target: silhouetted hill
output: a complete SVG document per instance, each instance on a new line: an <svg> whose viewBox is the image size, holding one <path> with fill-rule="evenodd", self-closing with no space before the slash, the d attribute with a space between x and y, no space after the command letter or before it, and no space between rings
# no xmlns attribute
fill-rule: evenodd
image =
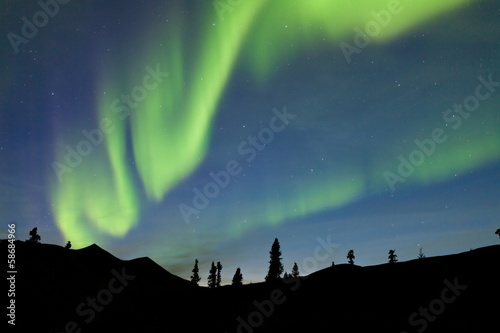
<svg viewBox="0 0 500 333"><path fill-rule="evenodd" d="M16 284L16 328L24 331L47 332L101 332L244 332L365 332L497 332L496 320L500 312L498 283L500 275L497 268L500 256L500 246L491 246L458 254L364 267L342 264L327 268L305 277L281 281L274 284L258 283L239 287L225 286L214 289L193 286L190 282L171 274L147 257L126 261L118 259L95 244L80 250L68 250L56 245L16 242L17 279ZM6 253L7 242L2 241L2 247Z"/></svg>
<svg viewBox="0 0 500 333"><path fill-rule="evenodd" d="M191 283L168 272L149 258L140 258L128 261L118 259L95 244L79 250L68 250L56 245L46 244L33 244L25 242L16 242L16 313L17 328L33 329L37 332L63 332L67 323L73 320L83 332L112 331L119 327L126 331L144 327L143 320L148 319L146 326L153 324L149 319L150 312L163 322L165 315L151 311L162 302L167 305L175 299L180 305L185 298L181 295L187 290L196 288ZM99 305L92 316L92 304L87 307L89 297L104 300L103 310ZM6 242L2 241L2 246L5 254ZM119 292L107 292L111 290L124 289ZM113 278L114 282L110 287L109 283ZM84 304L77 313L78 306ZM110 302L106 297L111 295ZM139 321L139 315L144 317Z"/></svg>

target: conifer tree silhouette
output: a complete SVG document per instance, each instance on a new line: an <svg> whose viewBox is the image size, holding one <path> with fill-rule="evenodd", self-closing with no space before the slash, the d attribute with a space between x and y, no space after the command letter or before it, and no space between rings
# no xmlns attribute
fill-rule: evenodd
<svg viewBox="0 0 500 333"><path fill-rule="evenodd" d="M388 255L389 253L388 260L389 258L389 263L394 263L398 261L397 259L397 255L395 254L395 250L391 250L393 249L389 250Z"/></svg>
<svg viewBox="0 0 500 333"><path fill-rule="evenodd" d="M194 267L192 271L193 275L190 278L192 283L197 286L200 284L198 284L201 279L199 275L198 261L199 260L195 259L195 263Z"/></svg>
<svg viewBox="0 0 500 333"><path fill-rule="evenodd" d="M240 286L242 285L243 277L241 273L241 271L239 267L237 268L232 280L232 285L235 286Z"/></svg>
<svg viewBox="0 0 500 333"><path fill-rule="evenodd" d="M349 258L348 263L352 265L353 263L354 265L354 258L355 260L354 252L353 250L349 250L348 254L347 255L348 260Z"/></svg>
<svg viewBox="0 0 500 333"><path fill-rule="evenodd" d="M279 241L276 237L275 239L270 252L269 270L265 278L265 282L272 282L278 280L283 272L283 265L281 262L281 254Z"/></svg>
<svg viewBox="0 0 500 333"><path fill-rule="evenodd" d="M216 272L217 270L215 265L214 262L212 262L210 271L209 272L208 280L207 283L209 288L215 288L216 286Z"/></svg>
<svg viewBox="0 0 500 333"><path fill-rule="evenodd" d="M295 277L294 278L299 276L299 270L298 266L296 262L294 262L294 265L292 269L291 276L291 277Z"/></svg>
<svg viewBox="0 0 500 333"><path fill-rule="evenodd" d="M217 270L216 277L216 287L220 287L221 281L221 274L222 266L220 262L217 262L217 267L216 265Z"/></svg>
<svg viewBox="0 0 500 333"><path fill-rule="evenodd" d="M496 233L499 237L500 239L500 229L498 229L495 231L495 235Z"/></svg>
<svg viewBox="0 0 500 333"><path fill-rule="evenodd" d="M41 239L41 237L37 232L37 227L35 227L29 232L30 238L29 237L28 242L36 243L40 243Z"/></svg>

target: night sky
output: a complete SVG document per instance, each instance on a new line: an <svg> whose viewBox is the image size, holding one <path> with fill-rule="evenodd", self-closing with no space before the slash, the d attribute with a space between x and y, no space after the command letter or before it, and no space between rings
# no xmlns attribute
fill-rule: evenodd
<svg viewBox="0 0 500 333"><path fill-rule="evenodd" d="M204 285L211 261L223 263L223 280L229 282L237 267L241 267L244 283L262 281L268 269L269 251L275 237L280 241L286 271L297 261L302 274L345 261L347 252L353 248L358 266L387 262L388 249L395 249L400 261L415 259L421 246L427 256L444 255L498 243L500 201L500 1L458 0L375 0L127 1L37 1L4 0L1 4L0 131L0 204L1 238L6 238L8 223L17 223L17 238L25 240L30 229L37 226L43 242L64 245L69 239L76 249L95 243L124 260L147 255L171 272L187 279L197 257ZM331 250L315 250L324 243L331 245Z"/></svg>

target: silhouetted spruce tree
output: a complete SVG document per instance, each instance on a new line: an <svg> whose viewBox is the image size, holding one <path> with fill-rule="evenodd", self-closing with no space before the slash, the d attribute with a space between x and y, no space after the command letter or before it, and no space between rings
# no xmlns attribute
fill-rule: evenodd
<svg viewBox="0 0 500 333"><path fill-rule="evenodd" d="M289 279L291 277L285 270L284 276L283 274L283 279Z"/></svg>
<svg viewBox="0 0 500 333"><path fill-rule="evenodd" d="M41 239L41 237L37 232L37 227L35 227L29 232L30 238L29 237L28 242L36 243L40 243Z"/></svg>
<svg viewBox="0 0 500 333"><path fill-rule="evenodd" d="M348 254L347 255L348 260L349 258L348 263L350 264L354 264L354 258L355 260L354 252L353 250L349 250Z"/></svg>
<svg viewBox="0 0 500 333"><path fill-rule="evenodd" d="M192 283L196 285L197 287L199 284L199 282L201 279L199 275L198 261L199 260L195 259L195 263L194 267L192 271L193 275L190 278Z"/></svg>
<svg viewBox="0 0 500 333"><path fill-rule="evenodd" d="M217 270L215 265L214 262L212 262L210 271L209 272L208 280L207 283L209 288L215 288L216 286L216 272Z"/></svg>
<svg viewBox="0 0 500 333"><path fill-rule="evenodd" d="M292 269L291 276L291 277L295 277L294 278L299 276L299 270L298 266L296 262L294 262L294 265Z"/></svg>
<svg viewBox="0 0 500 333"><path fill-rule="evenodd" d="M72 246L70 241L67 241L67 242L64 248L66 249L70 249L71 247Z"/></svg>
<svg viewBox="0 0 500 333"><path fill-rule="evenodd" d="M217 267L216 265L217 270L216 277L216 287L220 287L221 281L221 271L223 267L222 266L220 262L217 262Z"/></svg>
<svg viewBox="0 0 500 333"><path fill-rule="evenodd" d="M395 250L391 250L393 249L389 250L388 255L389 253L388 260L389 258L389 263L393 263L397 262L397 255L395 254Z"/></svg>
<svg viewBox="0 0 500 333"><path fill-rule="evenodd" d="M283 265L281 262L281 254L279 241L276 237L275 239L270 252L269 270L265 278L265 281L270 282L278 280L283 272Z"/></svg>
<svg viewBox="0 0 500 333"><path fill-rule="evenodd" d="M495 235L496 233L499 237L500 239L500 229L498 229L495 231Z"/></svg>
<svg viewBox="0 0 500 333"><path fill-rule="evenodd" d="M235 286L240 286L242 285L243 277L241 273L241 271L239 267L237 268L232 280L232 285Z"/></svg>
<svg viewBox="0 0 500 333"><path fill-rule="evenodd" d="M422 259L427 257L424 255L422 247L420 247L419 252L418 259Z"/></svg>

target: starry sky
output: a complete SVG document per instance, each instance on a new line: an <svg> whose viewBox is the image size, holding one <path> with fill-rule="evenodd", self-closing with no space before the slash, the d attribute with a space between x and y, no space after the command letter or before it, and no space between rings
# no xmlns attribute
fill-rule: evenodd
<svg viewBox="0 0 500 333"><path fill-rule="evenodd" d="M95 243L122 259L148 256L173 273L188 279L196 257L200 262L200 273L205 283L211 261L223 263L223 282L228 283L239 266L245 282L262 281L268 268L269 251L275 237L280 241L285 271L297 261L302 274L345 261L347 252L354 248L356 265L372 265L386 262L388 249L395 249L399 260L416 259L420 246L427 256L450 254L497 243L500 207L500 1L444 0L372 0L132 1L3 1L1 5L0 128L0 235L6 237L8 223L16 223L18 239L27 239L29 230L37 226L43 242L64 245L69 239L76 249Z"/></svg>

